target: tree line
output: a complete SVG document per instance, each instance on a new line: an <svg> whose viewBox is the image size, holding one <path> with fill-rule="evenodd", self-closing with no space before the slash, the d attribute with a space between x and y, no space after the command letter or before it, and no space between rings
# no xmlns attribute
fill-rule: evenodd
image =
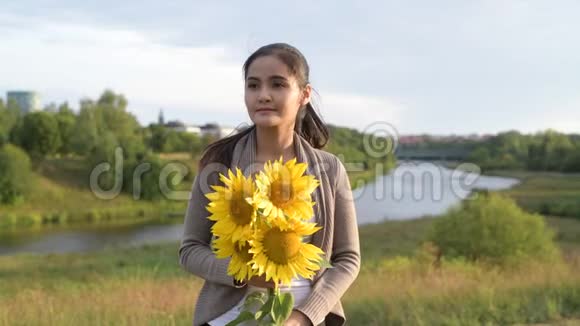
<svg viewBox="0 0 580 326"><path fill-rule="evenodd" d="M522 170L567 172L580 172L580 135L574 134L566 134L551 130L547 130L533 134L523 134L516 131L510 131L497 134L476 145L470 154L468 160L479 165L484 170L499 169Z"/></svg>
<svg viewBox="0 0 580 326"><path fill-rule="evenodd" d="M127 111L128 102L125 96L106 89L97 100L86 98L80 101L77 113L66 103L49 105L40 111L23 114L15 101L0 101L0 204L13 204L22 200L32 185L32 171L40 166L43 160L50 157L79 157L85 162L87 179L92 168L103 162L114 162L115 148L122 148L123 162L123 191L133 193L132 173L136 166L145 162L151 164L149 171L142 175L141 198L150 200L159 199L161 195L156 182L162 163L157 152L188 151L197 156L212 139L199 137L197 135L175 132L153 124L145 128L141 127L134 115ZM115 173L105 173L99 178L98 182L102 189L110 189L115 181Z"/></svg>

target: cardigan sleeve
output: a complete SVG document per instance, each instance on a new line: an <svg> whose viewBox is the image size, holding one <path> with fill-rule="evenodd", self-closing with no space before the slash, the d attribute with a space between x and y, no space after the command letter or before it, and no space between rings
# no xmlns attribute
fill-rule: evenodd
<svg viewBox="0 0 580 326"><path fill-rule="evenodd" d="M296 308L307 316L313 324L324 319L354 281L359 273L361 261L358 228L353 196L349 179L343 164L337 158L337 175L335 188L334 215L334 229L331 260L332 268L325 270L313 286L311 294L303 304Z"/></svg>
<svg viewBox="0 0 580 326"><path fill-rule="evenodd" d="M179 262L183 269L208 281L231 286L234 287L233 278L227 274L227 269L230 259L218 259L215 255L210 246L210 242L212 237L211 231L212 221L207 218L209 214L206 207L209 202L201 186L202 179L209 180L209 178L202 178L203 174L200 173L195 177L185 217L184 226L184 230L179 251Z"/></svg>

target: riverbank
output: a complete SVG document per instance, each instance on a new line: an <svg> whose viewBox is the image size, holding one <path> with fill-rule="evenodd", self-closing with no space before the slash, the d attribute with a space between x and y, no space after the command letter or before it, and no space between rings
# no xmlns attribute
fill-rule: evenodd
<svg viewBox="0 0 580 326"><path fill-rule="evenodd" d="M479 324L487 322L494 324L533 323L556 321L580 316L580 262L580 222L570 219L548 218L549 225L556 229L558 243L564 250L566 261L560 265L532 264L504 270L460 261L444 262L438 270L432 267L432 259L421 247L421 242L434 219L427 218L409 221L392 221L360 227L363 267L358 278L342 299L351 325L390 325ZM181 270L177 255L178 242L137 248L111 249L92 253L48 255L19 255L0 258L0 325L89 325L112 324L135 325L139 324L173 325L190 324L196 295L203 283L200 279Z"/></svg>
<svg viewBox="0 0 580 326"><path fill-rule="evenodd" d="M542 171L514 170L487 170L482 173L486 176L493 176L518 179L521 182L514 187L500 192L513 198L521 207L530 212L546 215L567 217L580 219L580 173L566 173ZM461 162L438 162L442 165L450 169L462 168Z"/></svg>
<svg viewBox="0 0 580 326"><path fill-rule="evenodd" d="M515 199L518 205L531 212L539 213L543 215L553 215L580 219L580 174L547 172L517 171L490 171L485 175L493 175L503 177L508 176L518 178L521 182L516 186L510 189L501 192Z"/></svg>
<svg viewBox="0 0 580 326"><path fill-rule="evenodd" d="M15 228L39 228L78 223L96 223L103 222L108 223L128 219L140 220L154 218L163 218L175 212L184 212L187 202L165 200L154 202L133 199L131 195L122 193L110 200L99 199L89 188L89 176L82 160L77 158L67 158L65 159L46 159L39 167L37 172L33 174L34 185L27 199L22 203L10 206L5 205L1 206L0 221L0 229Z"/></svg>

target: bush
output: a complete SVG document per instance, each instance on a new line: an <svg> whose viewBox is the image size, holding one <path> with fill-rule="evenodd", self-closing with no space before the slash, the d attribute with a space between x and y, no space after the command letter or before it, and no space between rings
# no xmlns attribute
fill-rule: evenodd
<svg viewBox="0 0 580 326"><path fill-rule="evenodd" d="M540 214L547 215L567 217L571 217L580 218L580 199L573 199L569 200L563 199L556 200L550 201L545 201L539 204L537 209Z"/></svg>
<svg viewBox="0 0 580 326"><path fill-rule="evenodd" d="M20 130L20 139L22 147L34 158L41 159L57 152L61 145L61 135L60 135L58 122L52 114L43 111L30 113L24 116L22 126Z"/></svg>
<svg viewBox="0 0 580 326"><path fill-rule="evenodd" d="M484 260L494 263L504 263L525 258L552 259L558 257L558 251L553 241L553 232L546 227L543 217L539 215L527 213L517 206L512 199L496 194L487 194L479 193L476 199L464 201L462 205L451 210L433 224L429 239L434 242L441 251L442 255L449 258L462 257L472 261Z"/></svg>
<svg viewBox="0 0 580 326"><path fill-rule="evenodd" d="M15 215L13 214L6 214L0 216L0 228L9 227L13 226L16 222L17 219Z"/></svg>
<svg viewBox="0 0 580 326"><path fill-rule="evenodd" d="M29 213L18 217L16 221L16 226L21 227L29 227L42 224L43 220L43 218L41 214L35 213Z"/></svg>
<svg viewBox="0 0 580 326"><path fill-rule="evenodd" d="M145 200L152 201L162 199L163 194L160 185L160 176L163 165L158 156L154 155L148 155L143 160L130 162L125 163L123 189L127 193L132 194L133 198L137 200Z"/></svg>
<svg viewBox="0 0 580 326"><path fill-rule="evenodd" d="M28 155L21 149L13 145L6 144L0 148L0 204L14 204L23 199L30 189L31 177L31 164Z"/></svg>

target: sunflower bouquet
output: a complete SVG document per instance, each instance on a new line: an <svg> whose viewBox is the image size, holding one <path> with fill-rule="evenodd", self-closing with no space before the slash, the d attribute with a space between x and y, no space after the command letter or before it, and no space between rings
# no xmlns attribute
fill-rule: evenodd
<svg viewBox="0 0 580 326"><path fill-rule="evenodd" d="M209 219L215 222L212 228L214 250L218 258L231 258L226 272L239 282L247 281L254 276L264 276L266 281L273 280L275 289L269 289L268 294L258 292L248 295L244 304L245 308L236 319L227 325L235 325L250 320L256 320L259 325L282 325L291 313L294 303L294 299L291 293L281 293L279 286L284 285L290 286L293 279L298 276L311 279L322 266L330 267L328 262L324 259L324 252L319 248L303 241L303 237L311 235L322 228L308 221L314 214L311 194L320 184L313 176L304 174L307 168L307 163L297 163L295 158L284 163L281 158L273 162L268 161L255 179L245 177L239 168L227 171L227 176L220 174L220 179L225 186L212 186L213 192L205 195L210 201L206 209L211 213ZM255 313L248 310L249 305L260 303L262 307Z"/></svg>

